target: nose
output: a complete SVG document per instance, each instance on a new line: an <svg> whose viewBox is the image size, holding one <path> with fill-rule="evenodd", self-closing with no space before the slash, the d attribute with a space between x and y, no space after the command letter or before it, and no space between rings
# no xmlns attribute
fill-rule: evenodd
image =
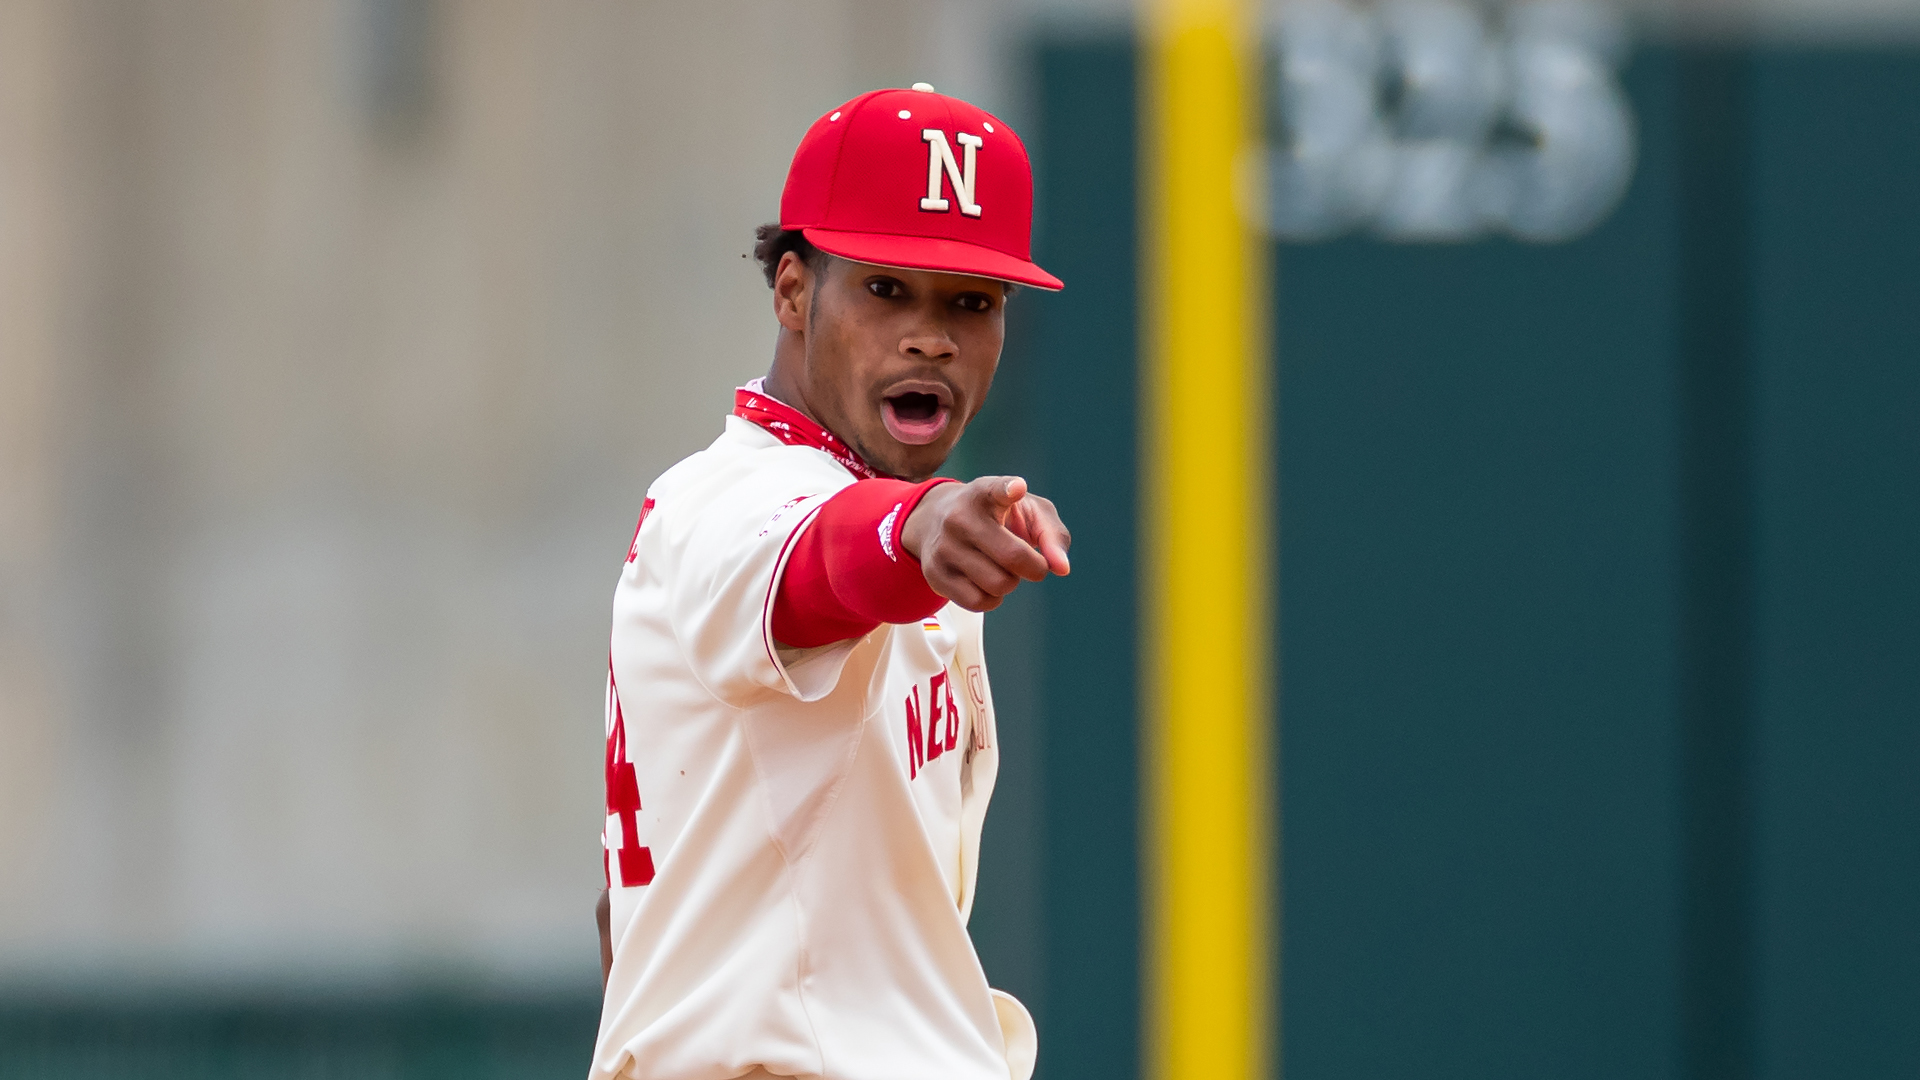
<svg viewBox="0 0 1920 1080"><path fill-rule="evenodd" d="M902 354L917 360L930 360L938 362L950 361L957 355L958 347L951 337L938 327L930 327L904 336L899 344Z"/></svg>

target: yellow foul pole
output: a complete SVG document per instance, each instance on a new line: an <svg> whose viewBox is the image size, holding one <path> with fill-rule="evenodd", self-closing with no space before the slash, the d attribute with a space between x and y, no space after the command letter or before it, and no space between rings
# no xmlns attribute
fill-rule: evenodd
<svg viewBox="0 0 1920 1080"><path fill-rule="evenodd" d="M1146 0L1143 23L1144 326L1143 443L1147 695L1147 844L1148 1076L1151 1080L1238 1080L1268 1075L1268 784L1266 661L1267 383L1261 252L1238 197L1258 116L1254 84L1257 5L1246 0Z"/></svg>

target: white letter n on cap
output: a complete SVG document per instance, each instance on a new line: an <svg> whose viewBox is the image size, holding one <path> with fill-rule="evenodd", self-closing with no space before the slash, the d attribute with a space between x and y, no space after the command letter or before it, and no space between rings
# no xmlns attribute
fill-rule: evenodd
<svg viewBox="0 0 1920 1080"><path fill-rule="evenodd" d="M963 163L958 162L943 130L923 128L922 137L929 147L928 188L926 197L920 200L920 209L924 211L948 211L951 205L942 192L943 177L951 183L963 215L981 217L981 206L974 201L976 170L976 150L984 145L981 137L962 132L955 136L963 148Z"/></svg>

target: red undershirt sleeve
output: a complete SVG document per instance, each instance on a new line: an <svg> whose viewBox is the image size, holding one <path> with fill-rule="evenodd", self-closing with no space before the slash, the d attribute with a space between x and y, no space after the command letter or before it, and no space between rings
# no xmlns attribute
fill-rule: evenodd
<svg viewBox="0 0 1920 1080"><path fill-rule="evenodd" d="M888 479L864 479L846 487L825 502L794 544L777 590L771 621L776 642L794 648L810 648L862 636L884 623L914 623L936 613L947 601L928 586L918 560L904 550L900 538L905 522L927 491L950 478L938 478L918 484Z"/></svg>

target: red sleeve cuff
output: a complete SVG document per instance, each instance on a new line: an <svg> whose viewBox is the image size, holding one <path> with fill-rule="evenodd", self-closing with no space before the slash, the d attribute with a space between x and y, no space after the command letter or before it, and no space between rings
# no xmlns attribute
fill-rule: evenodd
<svg viewBox="0 0 1920 1080"><path fill-rule="evenodd" d="M884 623L912 623L930 616L947 602L928 586L919 563L902 545L899 537L909 516L927 491L951 478L938 478L918 484L888 479L861 480L845 488L824 503L794 544L775 597L772 624L774 640L789 647L809 648L862 636Z"/></svg>

